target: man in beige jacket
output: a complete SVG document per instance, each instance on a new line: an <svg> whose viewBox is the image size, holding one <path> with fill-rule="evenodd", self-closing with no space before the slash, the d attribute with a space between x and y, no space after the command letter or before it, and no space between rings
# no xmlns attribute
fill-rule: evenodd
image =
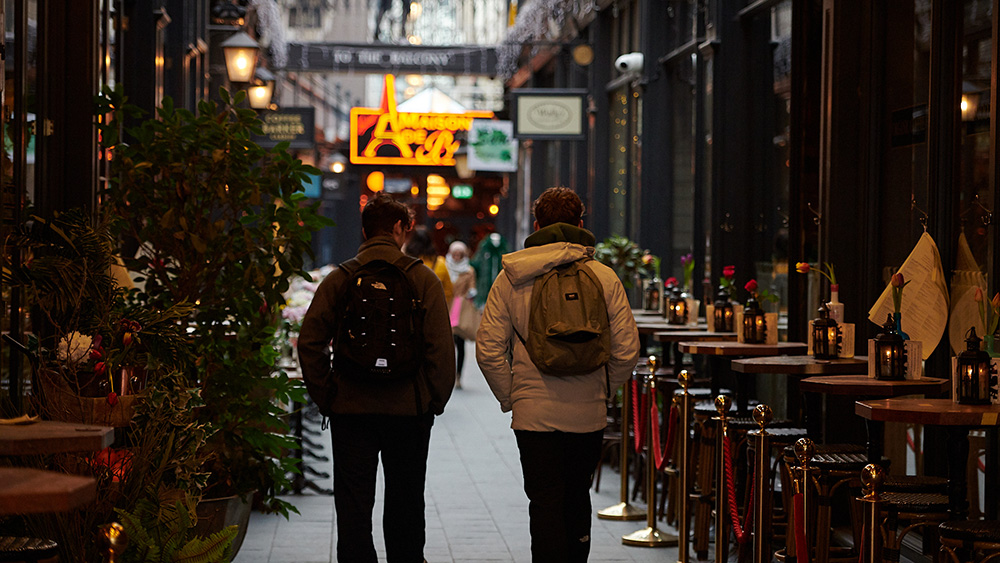
<svg viewBox="0 0 1000 563"><path fill-rule="evenodd" d="M490 290L477 336L477 361L503 412L512 411L512 425L518 445L529 508L532 560L537 563L585 562L589 556L591 512L589 489L599 459L603 431L607 422L607 392L627 381L636 365L640 347L637 328L622 284L612 269L595 261L585 262L602 284L610 328L611 352L607 367L578 375L557 377L541 374L516 334L527 334L534 279L557 266L593 256L595 237L582 227L583 204L574 191L561 187L548 189L534 202L535 232L524 241L526 249L503 256L503 268Z"/></svg>

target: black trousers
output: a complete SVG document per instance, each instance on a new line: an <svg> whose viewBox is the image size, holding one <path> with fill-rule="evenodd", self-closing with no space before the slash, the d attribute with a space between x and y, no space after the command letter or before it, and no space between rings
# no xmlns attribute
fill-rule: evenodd
<svg viewBox="0 0 1000 563"><path fill-rule="evenodd" d="M590 486L600 455L603 431L585 433L514 431L520 454L525 491L529 500L529 510L532 562L537 563L581 563L587 561L590 550L591 511Z"/></svg>
<svg viewBox="0 0 1000 563"><path fill-rule="evenodd" d="M457 364L456 379L460 380L464 363L465 355L465 339L453 334L453 338L456 346L456 360Z"/></svg>
<svg viewBox="0 0 1000 563"><path fill-rule="evenodd" d="M375 501L376 478L380 453L385 483L383 526L388 563L422 563L425 540L424 490L429 440L433 419L432 414L417 416L355 415L334 415L331 420L335 507L337 516L337 559L344 563L378 563L372 535L372 517Z"/></svg>

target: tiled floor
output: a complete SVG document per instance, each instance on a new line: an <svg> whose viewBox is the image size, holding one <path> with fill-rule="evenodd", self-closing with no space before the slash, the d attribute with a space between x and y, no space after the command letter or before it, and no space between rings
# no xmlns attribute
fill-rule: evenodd
<svg viewBox="0 0 1000 563"><path fill-rule="evenodd" d="M465 562L530 562L527 503L523 490L518 454L508 414L502 413L475 364L473 347L469 342L462 389L455 392L443 415L437 418L431 440L426 491L427 537L425 556L429 563ZM235 563L298 563L335 561L335 523L333 498L310 493L287 498L302 512L286 521L283 517L255 513L251 519L247 536ZM593 518L591 562L676 562L678 554L677 548L652 548L623 546L621 536L645 527L645 521L629 522L602 520ZM605 470L600 492L591 494L595 510L616 504L619 500L619 474ZM375 542L380 555L384 557L379 497L374 520ZM673 532L660 522L659 530ZM331 486L329 479L318 483L327 487ZM319 439L328 444L328 435Z"/></svg>

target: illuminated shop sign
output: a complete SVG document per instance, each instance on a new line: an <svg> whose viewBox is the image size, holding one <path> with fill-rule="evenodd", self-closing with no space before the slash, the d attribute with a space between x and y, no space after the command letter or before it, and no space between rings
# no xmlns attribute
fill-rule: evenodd
<svg viewBox="0 0 1000 563"><path fill-rule="evenodd" d="M455 164L454 155L460 145L456 132L469 130L475 118L492 118L493 111L469 111L461 114L398 112L395 97L394 76L386 74L380 108L352 108L350 116L350 162L356 164L422 165L427 166L451 166Z"/></svg>

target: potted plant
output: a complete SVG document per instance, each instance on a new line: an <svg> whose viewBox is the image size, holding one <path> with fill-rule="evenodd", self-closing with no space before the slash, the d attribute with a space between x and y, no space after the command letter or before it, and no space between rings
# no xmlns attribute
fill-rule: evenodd
<svg viewBox="0 0 1000 563"><path fill-rule="evenodd" d="M190 558L186 560L217 561L232 548L238 529L202 534L193 527L176 526L168 510L177 504L195 506L207 481L206 465L212 457L206 445L213 430L197 418L202 403L199 389L192 389L178 368L190 358L189 343L177 321L192 312L186 305L165 305L165 309L150 309L139 303L116 267L113 240L106 223L93 224L89 214L75 208L46 218L34 215L10 232L4 252L19 252L24 259L3 269L4 285L21 289L31 314L30 341L23 349L31 358L35 376L29 408L50 418L113 425L120 428L113 446L99 452L74 453L20 460L26 464L95 478L98 496L86 509L53 515L25 517L5 524L37 536L56 539L62 561L91 561L99 559L96 527L121 517L127 532L139 537L148 529L148 538L133 545L161 552L172 548ZM135 548L125 554L125 561L146 560ZM165 504L166 508L151 514L143 507ZM142 517L143 529L139 529L127 515Z"/></svg>
<svg viewBox="0 0 1000 563"><path fill-rule="evenodd" d="M156 116L125 129L125 120L139 115L139 110L127 104L120 90L106 89L98 100L102 146L111 159L111 171L102 209L118 239L138 245L138 251L123 261L141 286L136 298L153 307L182 302L193 304L193 314L180 320L190 340L194 360L183 367L190 382L200 388L204 406L199 411L199 420L213 429L207 441L211 477L204 494L216 496L257 494L263 509L286 513L293 507L276 496L289 485L289 474L296 471L296 460L284 455L296 445L289 435L282 405L304 401L304 391L275 366L274 338L280 319L278 312L292 275L309 276L303 270L304 256L311 256L311 232L333 223L316 213L317 204L305 205L302 182L319 171L290 156L286 144L268 150L251 141L251 133L259 133L262 125L254 110L241 108L246 94L220 91L221 103L200 101L197 113L174 108L171 99L165 99Z"/></svg>

